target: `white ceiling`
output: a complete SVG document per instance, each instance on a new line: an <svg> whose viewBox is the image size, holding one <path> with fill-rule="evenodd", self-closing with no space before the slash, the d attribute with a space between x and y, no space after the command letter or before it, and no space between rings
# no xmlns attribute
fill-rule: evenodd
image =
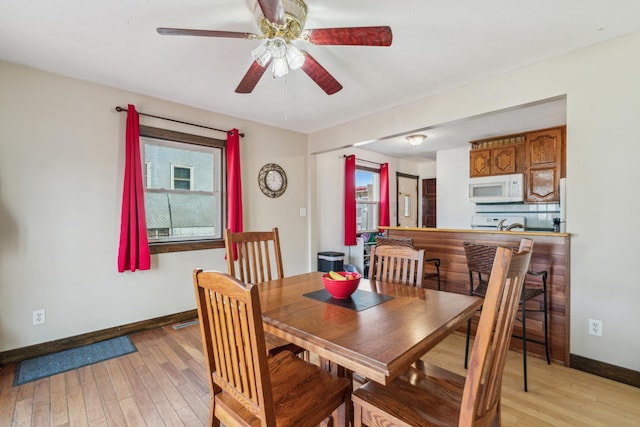
<svg viewBox="0 0 640 427"><path fill-rule="evenodd" d="M304 133L310 133L363 116L580 48L640 30L640 2L628 0L459 0L455 1L409 0L392 2L387 0L306 0L308 11L307 28L390 25L394 34L391 47L333 46L302 46L330 72L345 88L329 97L302 71L294 71L285 78L275 79L266 72L252 94L236 94L234 90L252 62L250 51L262 42L254 40L157 35L156 26L259 33L253 14L255 0L55 0L0 0L0 59L56 73ZM484 119L465 124L465 140L481 138ZM402 157L380 142L366 147ZM493 121L492 135L512 132L501 128L503 121ZM435 141L437 132L447 133L447 125L430 129L430 140ZM550 111L564 115L564 102L560 101ZM552 115L537 106L539 115Z"/></svg>
<svg viewBox="0 0 640 427"><path fill-rule="evenodd" d="M499 111L495 111L453 122L443 123L432 127L411 131L406 134L422 134L428 136L420 146L412 146L407 142L405 134L381 138L365 145L359 145L359 148L365 149L395 157L416 160L426 159L435 160L437 151L459 147L468 146L469 141L551 127L558 126L566 124L566 97L559 97Z"/></svg>

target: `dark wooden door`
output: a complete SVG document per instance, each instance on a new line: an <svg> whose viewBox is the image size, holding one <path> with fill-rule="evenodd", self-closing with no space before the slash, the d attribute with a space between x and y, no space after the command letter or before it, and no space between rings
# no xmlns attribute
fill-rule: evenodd
<svg viewBox="0 0 640 427"><path fill-rule="evenodd" d="M436 178L431 178L429 179L423 179L422 184L422 226L435 228L437 223L436 210L436 198L437 194L436 185Z"/></svg>

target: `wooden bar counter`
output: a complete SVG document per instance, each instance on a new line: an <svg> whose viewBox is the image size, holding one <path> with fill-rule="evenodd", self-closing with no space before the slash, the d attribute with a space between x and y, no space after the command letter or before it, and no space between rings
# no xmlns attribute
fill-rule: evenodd
<svg viewBox="0 0 640 427"><path fill-rule="evenodd" d="M414 246L425 251L425 258L440 258L441 289L445 291L469 294L469 278L463 242L511 246L518 246L521 237L534 240L534 249L530 267L531 271L548 271L547 285L549 320L549 329L550 351L552 360L569 366L569 331L570 237L568 233L500 231L385 227L385 233L388 237L409 238L414 239ZM527 337L543 341L542 313L528 312L527 317ZM544 346L528 342L528 353L544 357ZM528 302L527 307L534 310L542 306L542 296L535 300ZM541 285L541 278L529 275L526 282L532 285ZM515 337L512 341L512 348L521 350L522 340ZM521 322L515 322L514 335L521 335ZM423 286L433 288L437 286L435 279L429 279ZM432 263L425 263L425 271L431 272Z"/></svg>

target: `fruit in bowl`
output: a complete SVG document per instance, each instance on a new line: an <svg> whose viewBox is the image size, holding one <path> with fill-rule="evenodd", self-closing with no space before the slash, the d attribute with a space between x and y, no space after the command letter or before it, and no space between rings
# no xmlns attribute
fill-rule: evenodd
<svg viewBox="0 0 640 427"><path fill-rule="evenodd" d="M333 298L340 299L345 299L350 297L356 290L359 284L361 276L359 273L353 272L339 272L331 271L322 275L324 285L327 290L332 296Z"/></svg>

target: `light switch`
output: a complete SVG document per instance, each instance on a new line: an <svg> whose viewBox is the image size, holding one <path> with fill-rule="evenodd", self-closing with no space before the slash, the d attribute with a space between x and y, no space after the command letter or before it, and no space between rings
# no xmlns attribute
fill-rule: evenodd
<svg viewBox="0 0 640 427"><path fill-rule="evenodd" d="M306 208L300 208L299 211L299 215L302 217L306 217L307 213L307 212Z"/></svg>

